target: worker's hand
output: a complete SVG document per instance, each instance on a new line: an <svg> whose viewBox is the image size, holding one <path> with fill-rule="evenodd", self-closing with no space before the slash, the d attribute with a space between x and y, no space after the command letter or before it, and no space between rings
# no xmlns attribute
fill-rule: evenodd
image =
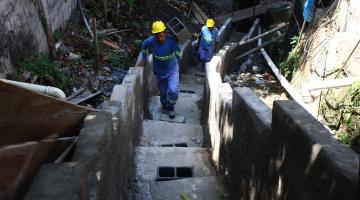
<svg viewBox="0 0 360 200"><path fill-rule="evenodd" d="M142 60L139 64L138 66L143 67L146 65L146 61L144 60Z"/></svg>
<svg viewBox="0 0 360 200"><path fill-rule="evenodd" d="M199 38L199 34L197 33L193 33L193 36L198 39Z"/></svg>

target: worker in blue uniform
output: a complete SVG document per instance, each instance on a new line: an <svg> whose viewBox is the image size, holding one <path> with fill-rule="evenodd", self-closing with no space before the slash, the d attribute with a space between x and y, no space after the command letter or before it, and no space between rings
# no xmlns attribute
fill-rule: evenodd
<svg viewBox="0 0 360 200"><path fill-rule="evenodd" d="M179 88L179 67L178 63L182 55L182 52L176 42L173 38L167 36L165 32L166 28L165 24L161 21L155 21L152 25L152 35L145 40L142 45L142 60L139 66L144 66L146 62L150 50L153 54L153 71L157 77L158 85L160 92L160 99L162 106L162 112L167 114L171 119L175 118L175 113L174 108L178 98Z"/></svg>
<svg viewBox="0 0 360 200"><path fill-rule="evenodd" d="M197 47L198 47L199 59L203 62L208 62L212 59L214 51L215 51L217 47L217 43L219 42L218 30L215 26L215 21L212 19L208 19L206 23L206 26L203 26L199 35Z"/></svg>

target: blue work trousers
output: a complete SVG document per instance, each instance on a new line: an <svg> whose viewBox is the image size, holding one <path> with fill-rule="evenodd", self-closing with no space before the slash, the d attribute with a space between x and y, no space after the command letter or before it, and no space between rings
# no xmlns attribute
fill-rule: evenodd
<svg viewBox="0 0 360 200"><path fill-rule="evenodd" d="M160 92L160 100L162 105L164 109L169 110L174 110L174 107L177 101L179 93L179 70L177 66L176 70L170 72L163 75L157 74L158 85Z"/></svg>
<svg viewBox="0 0 360 200"><path fill-rule="evenodd" d="M214 49L214 47L210 47L206 48L200 46L199 49L199 57L201 61L210 62L211 58L212 60Z"/></svg>

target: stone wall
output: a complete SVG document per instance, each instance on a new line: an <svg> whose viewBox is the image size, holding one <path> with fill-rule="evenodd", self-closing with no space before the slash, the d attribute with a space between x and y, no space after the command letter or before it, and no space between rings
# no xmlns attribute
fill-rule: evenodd
<svg viewBox="0 0 360 200"><path fill-rule="evenodd" d="M32 0L2 0L0 3L0 36L1 40L0 45L0 77L4 77L8 73L14 70L13 65L19 61L31 55L35 52L41 52L47 54L48 50L46 36L41 23L36 9ZM64 1L52 0L43 0L46 6L47 13L53 29L54 30L64 26L70 17L72 12L76 7L76 0L68 0Z"/></svg>
<svg viewBox="0 0 360 200"><path fill-rule="evenodd" d="M237 88L233 90L228 84L222 83L222 76L234 61L228 60L234 57L230 50L232 46L226 44L212 60L206 64L206 81L204 90L203 119L206 145L212 148L212 158L219 173L228 176L232 191L236 199L315 199L359 199L359 156L348 147L339 143L321 123L299 105L292 101L278 101L274 103L274 107L272 111L248 88Z"/></svg>

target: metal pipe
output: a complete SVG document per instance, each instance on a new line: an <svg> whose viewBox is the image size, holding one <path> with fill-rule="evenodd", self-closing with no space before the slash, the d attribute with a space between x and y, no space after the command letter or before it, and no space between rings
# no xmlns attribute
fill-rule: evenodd
<svg viewBox="0 0 360 200"><path fill-rule="evenodd" d="M277 37L269 41L267 41L261 44L260 46L256 47L255 48L240 55L236 57L236 60L240 60L240 59L253 53L268 45L273 43L280 39L282 37Z"/></svg>
<svg viewBox="0 0 360 200"><path fill-rule="evenodd" d="M239 46L256 41L259 39L264 37L285 27L286 26L288 25L285 23L283 23L278 26L268 31L258 35L245 41L240 41L238 44Z"/></svg>
<svg viewBox="0 0 360 200"><path fill-rule="evenodd" d="M66 99L66 95L65 94L61 89L49 86L45 86L34 84L21 82L4 79L0 79L0 80L9 84L13 85L35 92L43 94L60 99L64 100Z"/></svg>
<svg viewBox="0 0 360 200"><path fill-rule="evenodd" d="M316 116L315 115L309 107L304 102L301 95L298 94L298 93L287 80L280 72L280 71L274 63L264 48L261 48L260 50L262 54L268 65L271 69L283 88L287 91L287 92L292 98L295 101L305 109L311 114L314 116ZM258 46L260 46L262 45L262 41L261 37L259 38L258 39ZM258 30L260 34L261 32L261 28L260 26Z"/></svg>

